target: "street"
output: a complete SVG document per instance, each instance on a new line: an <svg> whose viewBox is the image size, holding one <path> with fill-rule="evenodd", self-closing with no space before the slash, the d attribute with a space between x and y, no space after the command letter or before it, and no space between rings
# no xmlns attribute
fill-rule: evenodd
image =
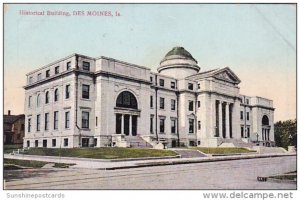
<svg viewBox="0 0 300 200"><path fill-rule="evenodd" d="M262 182L257 182L257 176L265 176L276 175L287 172L296 171L296 156L286 156L282 157L264 158L222 161L203 163L160 166L115 170L79 169L72 168L70 169L44 169L16 170L26 178L11 180L5 183L5 189L296 189L296 184L288 183Z"/></svg>

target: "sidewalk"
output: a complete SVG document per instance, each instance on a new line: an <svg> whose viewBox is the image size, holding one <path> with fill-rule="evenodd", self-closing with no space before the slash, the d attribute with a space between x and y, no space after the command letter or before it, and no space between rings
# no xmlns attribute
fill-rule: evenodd
<svg viewBox="0 0 300 200"><path fill-rule="evenodd" d="M4 154L4 158L16 159L27 160L32 160L49 162L64 163L73 163L77 165L71 166L71 168L87 168L92 169L111 170L120 169L135 168L156 166L169 165L187 164L209 162L213 162L233 160L247 159L264 158L274 157L291 156L296 156L296 153L274 153L272 154L252 154L244 155L222 156L215 157L181 158L162 158L153 160L153 157L151 160L147 159L141 160L133 160L114 162L110 162L110 160L98 159L81 158L65 157L45 156L27 155L16 155Z"/></svg>

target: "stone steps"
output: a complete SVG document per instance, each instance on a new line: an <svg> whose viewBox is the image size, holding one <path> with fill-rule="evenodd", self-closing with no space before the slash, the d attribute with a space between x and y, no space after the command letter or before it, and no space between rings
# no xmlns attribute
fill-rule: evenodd
<svg viewBox="0 0 300 200"><path fill-rule="evenodd" d="M224 143L231 143L236 147L242 147L253 148L251 147L255 146L255 144L249 143L247 143L241 140L237 139L223 139L222 145Z"/></svg>
<svg viewBox="0 0 300 200"><path fill-rule="evenodd" d="M125 136L125 141L131 146L129 147L138 148L152 148L153 146L147 142L142 138L139 136Z"/></svg>

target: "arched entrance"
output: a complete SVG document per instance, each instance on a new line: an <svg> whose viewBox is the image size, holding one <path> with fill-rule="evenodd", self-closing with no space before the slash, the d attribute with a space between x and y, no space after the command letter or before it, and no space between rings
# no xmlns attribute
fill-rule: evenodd
<svg viewBox="0 0 300 200"><path fill-rule="evenodd" d="M137 126L138 126L137 122L139 114L138 106L136 97L130 92L128 91L122 91L118 96L116 100L115 115L116 113L116 134L123 134L129 136L136 136L137 134Z"/></svg>
<svg viewBox="0 0 300 200"><path fill-rule="evenodd" d="M271 128L269 124L269 119L267 115L264 115L262 118L262 139L264 146L270 146L270 128Z"/></svg>

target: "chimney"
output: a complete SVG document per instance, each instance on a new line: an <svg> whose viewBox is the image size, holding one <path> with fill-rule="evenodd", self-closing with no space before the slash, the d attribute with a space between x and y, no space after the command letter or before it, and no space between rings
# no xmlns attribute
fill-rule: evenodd
<svg viewBox="0 0 300 200"><path fill-rule="evenodd" d="M8 115L11 115L11 110L8 110Z"/></svg>

